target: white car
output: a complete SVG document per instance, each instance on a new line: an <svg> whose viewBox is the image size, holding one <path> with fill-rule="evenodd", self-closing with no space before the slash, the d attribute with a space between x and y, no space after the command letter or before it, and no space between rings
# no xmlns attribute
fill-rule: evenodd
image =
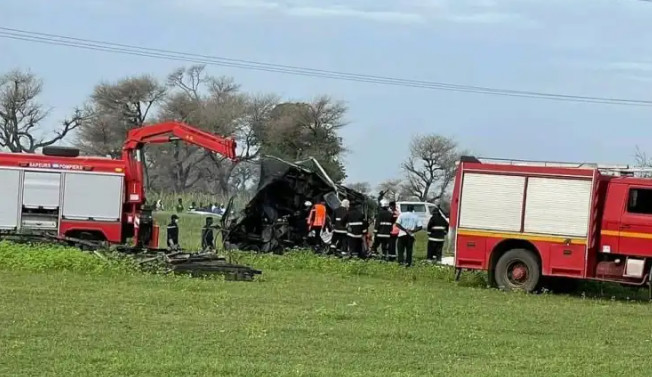
<svg viewBox="0 0 652 377"><path fill-rule="evenodd" d="M426 227L431 216L432 210L437 207L434 204L425 202L416 202L400 201L396 203L398 208L401 213L407 212L407 206L412 205L416 214L420 217L422 227Z"/></svg>
<svg viewBox="0 0 652 377"><path fill-rule="evenodd" d="M408 204L414 207L415 212L420 218L422 227L425 229L430 219L432 211L437 206L432 203L427 202L397 201L397 206L400 212L406 212ZM446 237L450 242L451 238L451 233L449 232ZM447 222L450 222L448 217L442 213Z"/></svg>

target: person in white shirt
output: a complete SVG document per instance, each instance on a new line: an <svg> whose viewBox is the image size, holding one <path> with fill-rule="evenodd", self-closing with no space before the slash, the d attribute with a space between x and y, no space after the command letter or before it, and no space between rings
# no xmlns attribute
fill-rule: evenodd
<svg viewBox="0 0 652 377"><path fill-rule="evenodd" d="M403 264L407 267L412 266L414 244L416 235L414 234L422 229L421 221L414 211L414 205L407 205L407 211L400 214L396 222L396 224L399 230L397 245L398 253L398 263Z"/></svg>

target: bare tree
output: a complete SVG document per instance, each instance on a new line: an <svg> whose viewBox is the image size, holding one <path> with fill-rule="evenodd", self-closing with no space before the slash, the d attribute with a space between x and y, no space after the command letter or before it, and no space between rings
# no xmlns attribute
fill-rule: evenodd
<svg viewBox="0 0 652 377"><path fill-rule="evenodd" d="M180 141L175 141L171 144L165 144L148 148L147 155L152 158L152 166L150 170L153 186L169 191L177 192L183 192L192 188L200 180L204 177L198 164L206 158L206 154L198 148ZM172 120L195 124L200 115L201 107L201 101L185 93L179 92L168 96L162 105L158 117L159 121Z"/></svg>
<svg viewBox="0 0 652 377"><path fill-rule="evenodd" d="M42 91L42 81L32 73L15 70L0 77L0 146L8 149L12 152L21 152L34 153L37 149L55 144L63 139L73 130L79 126L82 119L81 113L77 110L72 118L63 121L62 128L56 131L54 136L46 137L42 136L42 121L47 117L48 113L37 100Z"/></svg>
<svg viewBox="0 0 652 377"><path fill-rule="evenodd" d="M637 146L636 148L635 157L637 167L644 168L652 168L652 158L648 157L648 155ZM645 178L652 178L652 173L648 172L641 172L636 175Z"/></svg>
<svg viewBox="0 0 652 377"><path fill-rule="evenodd" d="M407 192L422 201L433 201L442 197L455 177L456 162L460 156L456 142L443 136L435 135L418 135L413 138L410 146L411 154L407 161L403 163L402 167L406 175L406 184Z"/></svg>
<svg viewBox="0 0 652 377"><path fill-rule="evenodd" d="M248 181L252 180L255 169L251 166L252 162L258 158L261 152L261 139L269 121L272 111L278 102L278 98L274 95L234 95L227 97L221 92L212 91L212 99L209 103L212 107L213 114L212 119L222 121L215 124L212 128L221 134L233 136L238 144L237 161L232 161L213 154L208 155L213 163L212 170L217 173L216 179L219 183L219 190L221 194L228 194L233 187L232 183L238 188L245 187ZM238 174L237 182L231 182L237 167Z"/></svg>
<svg viewBox="0 0 652 377"><path fill-rule="evenodd" d="M168 76L167 84L170 89L159 117L184 121L214 134L235 137L238 146L236 162L206 151L201 151L194 147L180 144L161 148L161 158L166 161L166 169L159 174L166 185L180 191L190 189L211 192L215 194L227 194L234 190L239 190L246 186L254 177L255 168L253 161L258 158L262 131L266 126L272 110L278 101L277 97L272 95L248 95L239 91L239 87L232 78L211 76L206 73L204 66L199 65L178 69Z"/></svg>
<svg viewBox="0 0 652 377"><path fill-rule="evenodd" d="M157 80L149 76L143 76L126 78L114 83L102 83L96 86L88 104L84 108L85 121L80 125L77 140L77 145L83 152L91 154L109 155L115 157L119 156L121 152L121 147L129 130L140 127L148 121L152 108L165 100L166 88L159 84Z"/></svg>

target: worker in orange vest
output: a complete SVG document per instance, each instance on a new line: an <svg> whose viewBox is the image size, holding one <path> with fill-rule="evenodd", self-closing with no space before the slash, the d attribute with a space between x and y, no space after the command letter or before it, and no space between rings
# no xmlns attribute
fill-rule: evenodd
<svg viewBox="0 0 652 377"><path fill-rule="evenodd" d="M387 261L396 261L397 257L397 241L400 229L397 227L396 222L400 214L400 212L397 207L397 202L393 201L389 203L389 208L392 214L392 219L391 221L393 225L391 230L390 235L388 250L388 256Z"/></svg>
<svg viewBox="0 0 652 377"><path fill-rule="evenodd" d="M314 247L317 252L318 247L321 243L321 232L326 224L326 216L327 218L325 202L321 201L321 202L314 205L311 209L309 215L307 219L308 231L308 239L310 244Z"/></svg>

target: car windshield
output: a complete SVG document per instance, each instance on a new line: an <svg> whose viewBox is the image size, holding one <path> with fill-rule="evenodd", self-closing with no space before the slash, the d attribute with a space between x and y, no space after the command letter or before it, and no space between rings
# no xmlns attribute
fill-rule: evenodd
<svg viewBox="0 0 652 377"><path fill-rule="evenodd" d="M401 212L407 212L407 207L408 205L412 205L414 207L414 211L418 213L426 213L426 208L425 204L401 204L400 208Z"/></svg>

